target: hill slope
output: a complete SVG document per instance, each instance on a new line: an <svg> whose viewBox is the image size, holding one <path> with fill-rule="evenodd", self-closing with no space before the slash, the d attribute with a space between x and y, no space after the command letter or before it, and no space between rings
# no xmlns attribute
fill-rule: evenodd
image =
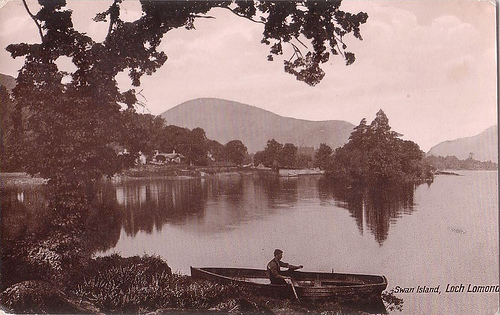
<svg viewBox="0 0 500 315"><path fill-rule="evenodd" d="M448 141L443 142L431 148L427 154L428 155L443 156L455 156L460 159L466 159L469 157L469 153L473 153L473 158L480 161L489 161L498 162L498 126L496 125L487 129L481 133L475 136Z"/></svg>
<svg viewBox="0 0 500 315"><path fill-rule="evenodd" d="M256 107L236 102L226 100L209 98L202 98L185 102L161 114L168 124L184 127L191 129L199 127L205 130L207 137L223 144L236 139L241 140L247 147L250 154L264 149L268 140L273 139L281 143L292 143L297 146L306 146L318 148L321 143L326 143L333 149L346 143L354 127L351 123L337 120L323 121L310 121L284 117Z"/></svg>
<svg viewBox="0 0 500 315"><path fill-rule="evenodd" d="M6 87L8 91L12 91L16 84L16 79L13 77L9 75L1 74L0 72L0 85Z"/></svg>

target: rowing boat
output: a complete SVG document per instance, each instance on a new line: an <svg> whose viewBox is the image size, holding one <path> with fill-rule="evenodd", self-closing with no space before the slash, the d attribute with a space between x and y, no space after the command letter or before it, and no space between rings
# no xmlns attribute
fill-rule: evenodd
<svg viewBox="0 0 500 315"><path fill-rule="evenodd" d="M382 291L386 289L387 285L387 281L386 276L358 274L333 273L312 272L294 271L289 273L292 278L293 287L300 299L316 300L323 299L349 298L362 299L380 299ZM271 284L266 270L238 268L199 268L191 267L191 276L194 278L213 280L225 283L233 283L254 288L264 293L283 296L289 295L291 287L287 285Z"/></svg>

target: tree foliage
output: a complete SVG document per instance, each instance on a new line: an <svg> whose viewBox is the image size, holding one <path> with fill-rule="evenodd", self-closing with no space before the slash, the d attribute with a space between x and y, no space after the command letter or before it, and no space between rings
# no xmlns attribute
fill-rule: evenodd
<svg viewBox="0 0 500 315"><path fill-rule="evenodd" d="M191 132L187 133L179 145L179 152L181 152L186 156L188 164L197 165L207 165L208 161L207 151L207 138L205 132L202 128L194 128Z"/></svg>
<svg viewBox="0 0 500 315"><path fill-rule="evenodd" d="M208 140L207 144L207 148L208 152L211 156L214 161L227 161L226 151L224 145L215 140Z"/></svg>
<svg viewBox="0 0 500 315"><path fill-rule="evenodd" d="M319 168L323 171L327 166L333 153L333 151L331 147L330 147L325 143L321 143L319 149L315 152L314 159L314 166Z"/></svg>
<svg viewBox="0 0 500 315"><path fill-rule="evenodd" d="M200 166L209 164L209 155L216 161L230 161L240 165L247 154L247 149L240 140L233 140L224 146L218 142L207 138L205 132L202 128L195 128L191 130L173 125L166 125L166 121L162 117L145 114L139 114L131 110L126 110L122 112L122 121L120 139L119 145L127 150L131 155L136 157L140 151L147 156L152 156L154 151L167 152L176 152L186 156L186 163Z"/></svg>
<svg viewBox="0 0 500 315"><path fill-rule="evenodd" d="M367 21L367 13L351 14L340 9L341 1L306 1L302 2L266 1L141 1L143 15L135 21L127 22L121 18L122 0L114 0L107 10L96 15L94 22L108 23L108 32L103 42L97 42L86 34L75 29L72 20L72 11L66 7L66 0L39 0L40 10L36 14L29 13L39 30L40 43L10 44L7 49L13 57L25 57L25 63L18 75L14 96L18 112L28 109L24 122L24 155L32 160L27 170L32 174L39 173L55 182L70 178L83 178L84 182L96 180L103 175L111 175L109 143L119 140L113 126L119 126L120 103L131 109L137 101L135 89L120 91L115 77L122 72L127 72L133 86L139 86L143 74L151 75L167 61L167 55L159 49L164 34L174 29L182 27L193 30L195 19L209 17L208 12L214 8L226 9L241 17L263 25L262 43L270 46L270 56L283 54L283 45L290 44L294 53L285 63L285 71L311 85L317 84L325 75L320 66L328 61L330 56L341 54L348 65L354 61L354 55L348 51L343 39L348 33L361 40L359 26ZM59 59L65 56L76 67L70 74L59 69ZM139 135L129 136L128 141L140 141ZM200 134L198 139L191 139L195 144L204 137ZM203 149L188 147L189 152ZM302 43L308 41L310 48Z"/></svg>
<svg viewBox="0 0 500 315"><path fill-rule="evenodd" d="M159 116L155 116L148 114L138 114L132 109L127 109L121 113L120 133L118 139L118 143L134 155L139 152L150 153L154 150L159 149L166 150L171 150L173 146L170 143L169 138L176 135L176 132L169 132L172 127L167 127L163 118Z"/></svg>
<svg viewBox="0 0 500 315"><path fill-rule="evenodd" d="M19 135L17 131L14 127L16 119L20 119L18 114L17 116L12 99L8 90L4 86L0 86L0 135L1 139L0 146L0 171L20 171L22 162L19 152L21 148L19 146Z"/></svg>
<svg viewBox="0 0 500 315"><path fill-rule="evenodd" d="M447 170L498 170L498 164L494 162L490 161L479 161L472 158L468 158L464 160L459 159L455 156L448 156L444 157L431 155L426 157L425 160L426 164L430 165L434 170L440 170L438 171Z"/></svg>
<svg viewBox="0 0 500 315"><path fill-rule="evenodd" d="M254 157L254 164L258 165L261 164L267 167L277 170L281 168L292 168L296 167L297 161L297 156L298 148L294 145L290 143L287 143L284 145L273 139L267 141L267 145L265 149L256 153Z"/></svg>
<svg viewBox="0 0 500 315"><path fill-rule="evenodd" d="M314 163L313 162L315 151L314 147L300 146L297 151L297 153L295 167L304 169L305 168L310 168L314 167Z"/></svg>
<svg viewBox="0 0 500 315"><path fill-rule="evenodd" d="M344 179L353 182L367 184L378 184L392 182L424 180L432 178L430 167L423 162L424 154L417 144L411 141L400 139L401 134L392 131L387 117L381 109L370 125L366 125L366 119L362 120L352 133L347 144L334 151L326 170L328 177L332 179Z"/></svg>
<svg viewBox="0 0 500 315"><path fill-rule="evenodd" d="M276 139L272 139L267 141L266 147L263 151L259 151L255 153L254 160L254 164L258 165L262 164L266 167L270 167L274 169L279 169L279 158L283 145L275 140Z"/></svg>
<svg viewBox="0 0 500 315"><path fill-rule="evenodd" d="M241 165L245 159L248 153L247 147L239 140L232 140L227 143L224 148L225 150L225 154L229 162L235 163L237 165Z"/></svg>
<svg viewBox="0 0 500 315"><path fill-rule="evenodd" d="M285 168L292 168L296 167L297 157L298 148L293 144L291 143L285 143L280 153L279 158L279 163L280 167Z"/></svg>

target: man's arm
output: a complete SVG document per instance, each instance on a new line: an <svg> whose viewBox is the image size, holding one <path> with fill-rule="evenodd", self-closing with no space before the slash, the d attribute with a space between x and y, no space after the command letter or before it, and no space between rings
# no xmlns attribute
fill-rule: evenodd
<svg viewBox="0 0 500 315"><path fill-rule="evenodd" d="M279 268L277 263L275 262L270 262L268 265L268 267L270 271L274 278L285 279L289 278L285 276L279 274L278 269ZM285 263L280 262L280 266L284 267L286 267L282 265ZM287 267L290 264L286 264Z"/></svg>
<svg viewBox="0 0 500 315"><path fill-rule="evenodd" d="M280 260L280 266L285 268L289 268L289 270L295 270L303 268L303 265L300 265L298 266L287 263L281 262Z"/></svg>
<svg viewBox="0 0 500 315"><path fill-rule="evenodd" d="M297 266L293 265L289 265L289 269L291 270L295 270L303 268L303 265L299 265Z"/></svg>

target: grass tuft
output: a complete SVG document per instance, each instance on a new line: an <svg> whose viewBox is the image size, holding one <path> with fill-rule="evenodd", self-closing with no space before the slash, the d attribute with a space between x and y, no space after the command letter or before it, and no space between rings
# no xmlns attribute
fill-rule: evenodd
<svg viewBox="0 0 500 315"><path fill-rule="evenodd" d="M158 309L207 309L217 306L221 301L235 297L241 291L233 286L220 284L203 280L194 280L190 277L177 274L172 274L167 264L158 257L152 256L125 258L117 256L98 258L93 264L99 266L93 275L90 267L86 274L72 290L73 294L89 301L105 313L141 313L154 311Z"/></svg>

